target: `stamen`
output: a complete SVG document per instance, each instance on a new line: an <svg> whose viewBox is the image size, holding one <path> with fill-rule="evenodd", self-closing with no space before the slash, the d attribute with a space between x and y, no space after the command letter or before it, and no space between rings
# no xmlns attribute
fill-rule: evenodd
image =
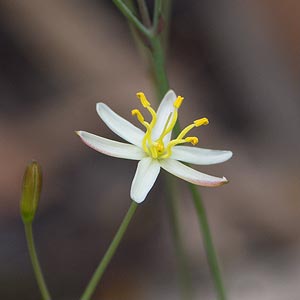
<svg viewBox="0 0 300 300"><path fill-rule="evenodd" d="M139 121L139 122L143 124L144 122L145 121L143 116L141 112L137 109L133 109L131 112L132 116L136 116Z"/></svg>
<svg viewBox="0 0 300 300"><path fill-rule="evenodd" d="M156 122L157 117L156 114L156 113L153 108L152 108L150 103L147 99L144 93L143 92L139 92L135 95L140 99L142 106L148 110L152 117L152 119L150 123L150 130L152 129Z"/></svg>
<svg viewBox="0 0 300 300"><path fill-rule="evenodd" d="M184 98L180 96L178 96L173 105L174 105L174 107L178 109L181 105L183 100L184 100Z"/></svg>
<svg viewBox="0 0 300 300"><path fill-rule="evenodd" d="M182 139L189 131L195 127L196 127L196 124L191 124L189 125L183 129L179 135L178 135L177 139Z"/></svg>
<svg viewBox="0 0 300 300"><path fill-rule="evenodd" d="M188 137L184 139L186 140L185 141L192 144L192 145L196 145L198 142L199 141L197 137Z"/></svg>
<svg viewBox="0 0 300 300"><path fill-rule="evenodd" d="M182 139L189 131L195 127L200 127L200 126L209 124L209 122L207 118L203 118L196 120L191 124L184 128L178 136L177 139Z"/></svg>
<svg viewBox="0 0 300 300"><path fill-rule="evenodd" d="M145 107L150 107L150 103L147 99L144 93L142 92L138 92L136 95L140 100L143 106L143 107L147 108Z"/></svg>
<svg viewBox="0 0 300 300"><path fill-rule="evenodd" d="M171 140L168 144L166 148L165 154L160 157L161 158L163 159L166 158L170 157L172 152L171 151L173 147L174 146L180 144L182 144L186 142L185 139L173 139L175 140Z"/></svg>
<svg viewBox="0 0 300 300"><path fill-rule="evenodd" d="M206 118L200 118L202 119L195 120L194 123L196 127L197 127L204 125L208 125L209 124L209 120Z"/></svg>
<svg viewBox="0 0 300 300"><path fill-rule="evenodd" d="M157 140L153 141L151 136L152 132L157 120L157 115L154 109L152 108L150 103L143 92L139 92L136 94L144 108L146 108L152 117L151 122L147 122L144 117L142 113L137 109L132 110L132 115L137 117L138 121L146 128L146 131L142 141L142 146L145 152L154 159L162 159L170 157L172 153L172 149L175 145L187 143L190 143L195 146L198 142L198 138L194 136L189 136L185 138L186 134L192 129L203 125L207 125L209 122L207 118L203 118L196 120L191 124L184 128L177 137L178 138L172 140L165 146L163 141L164 137L172 131L177 121L178 115L178 110L182 104L184 98L180 96L177 97L173 104L174 107L173 112L170 113L166 121L162 132L160 136Z"/></svg>
<svg viewBox="0 0 300 300"><path fill-rule="evenodd" d="M147 106L146 109L148 110L152 117L151 124L150 122L151 129L152 129L156 122L157 118L156 112L154 110L151 106Z"/></svg>

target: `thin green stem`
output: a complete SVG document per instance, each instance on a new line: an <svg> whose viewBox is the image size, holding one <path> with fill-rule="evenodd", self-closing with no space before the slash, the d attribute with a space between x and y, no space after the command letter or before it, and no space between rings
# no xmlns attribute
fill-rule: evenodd
<svg viewBox="0 0 300 300"><path fill-rule="evenodd" d="M184 247L182 240L182 236L180 228L178 212L179 211L178 204L178 197L176 197L175 189L174 184L174 178L170 176L166 176L165 178L168 191L167 201L169 218L171 226L171 230L173 238L174 244L174 248L180 272L179 273L179 277L181 285L181 291L182 299L189 300L187 299L192 299L192 289L191 278L189 270L188 262Z"/></svg>
<svg viewBox="0 0 300 300"><path fill-rule="evenodd" d="M153 22L153 29L152 29L155 34L157 31L159 20L159 19L161 12L161 7L162 1L160 0L156 0L155 3L154 7Z"/></svg>
<svg viewBox="0 0 300 300"><path fill-rule="evenodd" d="M150 39L151 43L152 51L152 58L151 56L153 69L155 79L155 83L158 94L158 98L161 99L169 89L169 82L166 71L165 60L165 54L161 44L158 36L156 36Z"/></svg>
<svg viewBox="0 0 300 300"><path fill-rule="evenodd" d="M154 75L158 98L161 100L169 88L169 83L165 63L165 51L161 41L161 36L164 34L169 23L170 0L166 0L164 3L168 10L167 12L165 7L165 13L167 17L165 26L159 33L157 30L159 20L161 0L156 0L155 5L153 23L152 29L147 36L150 44L150 49L151 63ZM226 295L222 280L221 273L209 226L204 206L199 192L195 186L189 183L189 188L191 192L199 221L200 227L203 234L204 245L208 261L218 296L218 300L226 300ZM173 229L174 240L181 248L183 252L177 251L181 255L185 255L183 249L181 237L178 230L179 226L176 206L174 202L170 208L171 222ZM174 129L174 134L179 134L180 130L179 124L177 123ZM185 272L182 268L180 272ZM182 259L178 257L179 260Z"/></svg>
<svg viewBox="0 0 300 300"><path fill-rule="evenodd" d="M166 179L168 191L168 211L174 245L175 252L178 263L179 272L181 288L182 299L187 300L191 299L192 295L190 273L189 275L188 261L184 247L183 242L178 214L178 204L175 196L174 189L173 180L170 176L166 176ZM169 84L165 64L164 51L157 35L151 40L152 50L152 63L155 80L155 87L156 85L158 99L162 99L162 98L169 89Z"/></svg>
<svg viewBox="0 0 300 300"><path fill-rule="evenodd" d="M134 25L138 30L146 36L149 37L151 36L151 31L144 26L140 21L132 12L123 1L119 0L112 0L113 2L118 8L121 12L127 19L130 23Z"/></svg>
<svg viewBox="0 0 300 300"><path fill-rule="evenodd" d="M43 300L50 300L51 298L50 294L47 288L43 275L38 258L36 251L33 235L32 228L32 223L24 223L25 233L29 252L33 268L38 286L42 295Z"/></svg>
<svg viewBox="0 0 300 300"><path fill-rule="evenodd" d="M195 185L189 184L189 188L192 194L194 203L196 209L199 222L203 236L204 244L208 261L218 296L218 300L226 300L226 295L224 286L222 280L221 271L219 266L216 252L214 246L205 210L200 194ZM165 67L164 57L164 53L160 42L157 38L152 39L153 53L153 65L158 93L161 99L168 89L169 85ZM174 219L170 218L173 224L174 231L178 224L175 220L179 217L175 216L176 213L173 206L173 210L172 214ZM180 133L180 127L178 122L174 130L175 135ZM181 272L184 273L186 269L181 267ZM175 240L180 236L175 236Z"/></svg>
<svg viewBox="0 0 300 300"><path fill-rule="evenodd" d="M144 25L148 28L152 27L151 26L151 22L149 13L145 0L137 0L138 5L142 20Z"/></svg>
<svg viewBox="0 0 300 300"><path fill-rule="evenodd" d="M81 297L81 300L89 300L94 292L103 275L106 268L110 262L118 247L124 235L133 216L136 210L138 205L136 202L132 201L132 202L119 228L115 236L105 254L93 275L84 292Z"/></svg>
<svg viewBox="0 0 300 300"><path fill-rule="evenodd" d="M189 187L192 193L193 199L197 214L200 226L203 236L203 240L206 253L211 272L213 277L214 283L217 292L218 300L225 300L227 299L225 290L222 279L221 272L218 261L217 254L214 247L211 233L204 205L196 186L192 184L189 184Z"/></svg>
<svg viewBox="0 0 300 300"><path fill-rule="evenodd" d="M153 22L153 31L156 32L157 32L158 22L159 24L159 19L161 12L161 0L156 0L154 5Z"/></svg>

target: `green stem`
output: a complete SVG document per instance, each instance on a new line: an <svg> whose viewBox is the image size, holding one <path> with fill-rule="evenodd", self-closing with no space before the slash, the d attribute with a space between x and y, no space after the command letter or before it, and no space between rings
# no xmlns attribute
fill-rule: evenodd
<svg viewBox="0 0 300 300"><path fill-rule="evenodd" d="M144 25L149 28L151 27L151 22L147 6L145 2L145 0L137 0L138 5L142 20Z"/></svg>
<svg viewBox="0 0 300 300"><path fill-rule="evenodd" d="M161 5L161 0L156 0L154 13L153 28L146 35L150 43L151 59L155 80L155 85L157 90L158 98L161 100L169 88L169 83L165 63L165 53L161 41L161 37L167 27L169 22L167 17L165 28L159 33L157 29L159 18L159 12ZM226 300L226 295L222 280L221 273L209 226L204 206L199 192L195 186L189 183L189 188L191 192L199 221L200 227L203 234L204 245L208 261L213 278L214 283L216 288L219 300ZM184 254L182 243L182 239L179 233L178 217L176 211L176 207L174 202L170 214L172 215L171 220L174 236L175 243L181 247L182 251L177 250L177 253ZM180 134L180 127L177 122L174 132L176 134ZM169 10L170 3L166 0L165 4ZM167 16L170 14L167 11ZM184 269L179 271L184 272Z"/></svg>
<svg viewBox="0 0 300 300"><path fill-rule="evenodd" d="M226 300L226 296L216 252L214 246L205 210L200 194L195 185L189 184L189 188L192 194L197 213L198 219L203 236L204 244L208 261L218 296L218 300ZM158 37L152 39L153 55L153 66L160 100L169 88L168 80L165 68L164 53L159 40ZM178 219L176 211L175 202L169 208L172 209L171 216L173 231L176 232L178 225ZM182 274L186 273L186 263L184 266L184 260L178 256ZM175 135L180 134L180 127L178 123L174 130ZM183 249L180 242L177 252L181 255L183 254ZM175 239L175 243L179 243L176 241L180 238L179 233L174 235ZM186 282L184 282L184 286L186 286Z"/></svg>
<svg viewBox="0 0 300 300"><path fill-rule="evenodd" d="M94 292L97 286L101 279L103 274L111 260L117 249L124 235L133 216L136 210L138 205L136 202L132 201L132 202L115 236L106 252L99 265L95 271L93 275L84 292L81 297L81 300L89 300Z"/></svg>
<svg viewBox="0 0 300 300"><path fill-rule="evenodd" d="M180 223L178 213L178 204L175 196L173 182L173 178L167 175L166 180L168 192L167 202L168 208L168 212L171 228L172 235L174 244L174 248L178 264L182 299L192 299L192 290L191 279L189 271L187 256L184 248L182 236L180 228ZM154 73L155 83L158 99L162 99L165 94L169 89L169 82L166 71L165 62L165 54L158 36L156 36L151 39L152 53L152 64Z"/></svg>
<svg viewBox="0 0 300 300"><path fill-rule="evenodd" d="M216 250L215 250L209 227L205 210L200 194L195 185L189 183L189 187L193 197L194 204L196 208L198 219L203 236L205 250L213 279L215 285L219 300L226 300L226 295L224 287L222 280L221 271L218 262ZM166 92L169 88L168 79L165 64L164 53L159 39L160 38L156 37L152 39L153 54L153 65L158 93L161 99ZM179 218L175 216L176 210L173 206L173 216L174 220L172 220L173 228L177 227L177 222L173 221ZM175 135L178 135L180 132L180 127L178 123L174 130ZM182 270L183 274L185 271L185 266ZM175 240L179 238L179 236L175 236Z"/></svg>
<svg viewBox="0 0 300 300"><path fill-rule="evenodd" d="M38 258L36 251L35 246L32 229L32 223L24 223L25 233L29 252L34 272L36 277L37 283L41 293L44 300L50 300L51 298L50 294L47 288L42 272Z"/></svg>
<svg viewBox="0 0 300 300"><path fill-rule="evenodd" d="M150 38L151 34L150 30L145 27L140 21L132 12L126 5L123 1L119 0L112 0L114 3L125 17L126 17L129 22L133 24L136 28L146 36Z"/></svg>
<svg viewBox="0 0 300 300"><path fill-rule="evenodd" d="M174 190L174 178L170 176L165 176L166 182L168 190L168 194L167 201L169 218L171 226L171 230L173 238L175 252L179 269L179 277L181 285L181 291L182 299L192 299L192 287L190 274L189 270L187 257L185 251L183 244L179 221L178 212L179 211L178 206L178 197L176 197Z"/></svg>
<svg viewBox="0 0 300 300"><path fill-rule="evenodd" d="M200 226L203 236L203 240L206 253L211 272L213 277L214 283L217 292L218 300L225 300L227 299L225 290L222 279L221 272L218 261L217 254L214 247L211 233L204 205L196 186L192 184L189 184L189 187L192 193L193 199L197 214Z"/></svg>
<svg viewBox="0 0 300 300"><path fill-rule="evenodd" d="M155 3L154 7L153 22L153 32L156 33L157 31L159 20L159 19L161 12L161 0L156 0Z"/></svg>
<svg viewBox="0 0 300 300"><path fill-rule="evenodd" d="M158 36L156 36L150 39L151 43L152 51L152 62L155 80L155 84L158 92L158 96L161 100L165 94L169 89L169 83L166 71L165 60L165 54L161 44Z"/></svg>
<svg viewBox="0 0 300 300"><path fill-rule="evenodd" d="M178 262L179 272L181 287L182 299L191 299L192 295L191 286L191 280L188 265L188 261L184 247L183 242L178 214L178 203L177 203L174 191L173 180L170 176L166 176L166 180L168 189L168 209L169 217L173 239L176 257ZM154 73L155 81L155 85L157 89L158 99L162 99L162 98L169 89L169 84L167 75L165 65L164 51L159 40L159 36L154 36L151 41L152 49L152 64Z"/></svg>

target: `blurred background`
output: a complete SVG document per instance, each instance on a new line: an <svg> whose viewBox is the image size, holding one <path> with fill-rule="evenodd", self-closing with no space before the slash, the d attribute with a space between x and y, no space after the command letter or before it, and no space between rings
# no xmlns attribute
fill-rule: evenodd
<svg viewBox="0 0 300 300"><path fill-rule="evenodd" d="M117 140L96 114L95 104L101 100L124 117L131 119L131 110L140 106L134 94L141 89L154 103L155 95L147 66L136 49L126 22L111 1L89 0L84 1L50 0L1 0L0 5L0 223L0 299L40 299L29 258L19 213L19 202L23 172L28 162L35 158L43 167L44 183L40 207L34 226L37 248L46 279L55 299L78 299L111 240L130 204L129 191L137 162L106 157L85 146L75 134L73 130L84 130ZM182 126L199 117L209 117L210 125L197 131L201 147L232 150L235 156L225 164L198 168L203 172L228 178L231 183L218 189L201 188L230 299L299 300L300 282L300 180L299 139L300 117L300 3L296 1L263 0L245 1L230 0L224 1L204 0L200 1L174 1L168 58L168 71L172 89L186 98L179 117ZM139 209L93 299L125 300L180 299L176 260L168 218L163 175ZM201 236L191 197L184 182L177 180L180 197L180 219L192 278L194 299L216 299L204 251Z"/></svg>

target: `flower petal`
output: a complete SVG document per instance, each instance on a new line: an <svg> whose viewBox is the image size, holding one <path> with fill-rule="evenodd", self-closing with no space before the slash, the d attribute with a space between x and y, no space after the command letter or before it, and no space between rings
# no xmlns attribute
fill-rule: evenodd
<svg viewBox="0 0 300 300"><path fill-rule="evenodd" d="M110 156L127 159L136 160L140 160L146 156L145 152L140 148L134 145L119 142L107 139L84 131L77 131L77 133L85 144L97 151Z"/></svg>
<svg viewBox="0 0 300 300"><path fill-rule="evenodd" d="M223 184L228 182L226 178L225 177L221 178L216 177L205 174L195 170L175 160L171 159L165 159L160 161L160 164L162 168L174 175L182 179L194 184L204 186L210 187L219 186Z"/></svg>
<svg viewBox="0 0 300 300"><path fill-rule="evenodd" d="M140 203L144 201L147 195L154 184L158 175L160 171L160 166L157 160L153 160L152 158L148 157L146 157L141 160L138 164L136 172L132 183L131 190L130 194L132 199L133 200L138 203Z"/></svg>
<svg viewBox="0 0 300 300"><path fill-rule="evenodd" d="M226 161L232 157L232 151L213 150L194 147L188 146L175 146L172 150L172 154L170 158L176 160L182 161L188 163L196 164L201 165L207 165L221 163Z"/></svg>
<svg viewBox="0 0 300 300"><path fill-rule="evenodd" d="M177 97L174 91L173 90L169 90L165 95L161 102L157 111L157 120L155 125L152 131L152 140L154 141L158 139L163 131L167 121L169 117L174 111L174 105L173 105ZM169 141L171 136L171 131L164 140L165 144Z"/></svg>
<svg viewBox="0 0 300 300"><path fill-rule="evenodd" d="M106 104L102 103L97 103L96 109L99 116L110 129L119 136L130 143L140 147L142 143L142 140L145 134L142 130L135 126L125 119L120 116L108 107Z"/></svg>

